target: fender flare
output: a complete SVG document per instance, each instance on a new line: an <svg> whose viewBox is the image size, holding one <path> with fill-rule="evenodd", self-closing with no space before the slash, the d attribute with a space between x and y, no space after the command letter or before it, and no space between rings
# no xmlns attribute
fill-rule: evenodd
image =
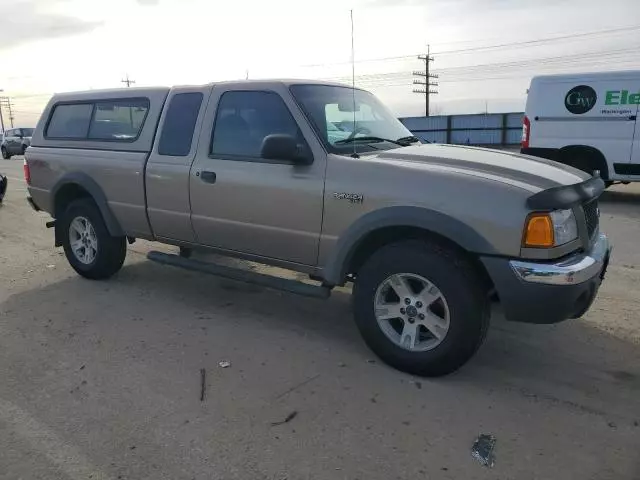
<svg viewBox="0 0 640 480"><path fill-rule="evenodd" d="M85 173L79 172L72 172L64 175L56 182L51 191L51 197L53 201L54 215L56 218L60 213L55 211L56 198L60 190L67 185L76 185L81 187L89 193L96 204L102 215L109 233L113 236L123 236L125 235L119 223L110 208L106 197L102 189L95 180Z"/></svg>
<svg viewBox="0 0 640 480"><path fill-rule="evenodd" d="M347 269L355 253L370 233L383 228L392 227L413 227L432 232L446 238L469 252L493 255L497 253L489 241L472 228L459 220L442 213L422 207L396 206L398 207L388 207L366 214L351 225L338 239L335 246L322 270L322 277L326 283L333 285L343 285L346 279Z"/></svg>

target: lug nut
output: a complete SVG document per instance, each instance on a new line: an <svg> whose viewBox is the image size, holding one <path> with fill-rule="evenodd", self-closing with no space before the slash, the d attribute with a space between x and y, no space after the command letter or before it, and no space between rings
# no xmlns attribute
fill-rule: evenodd
<svg viewBox="0 0 640 480"><path fill-rule="evenodd" d="M411 302L410 298L405 298L404 301L406 305L409 305Z"/></svg>
<svg viewBox="0 0 640 480"><path fill-rule="evenodd" d="M424 320L425 319L425 315L421 313L418 316L418 317L420 320Z"/></svg>
<svg viewBox="0 0 640 480"><path fill-rule="evenodd" d="M416 307L418 308L422 308L423 305L421 301L417 301L419 302L416 302Z"/></svg>
<svg viewBox="0 0 640 480"><path fill-rule="evenodd" d="M412 324L413 324L415 320L413 319L415 318L410 317L408 320L409 323Z"/></svg>
<svg viewBox="0 0 640 480"><path fill-rule="evenodd" d="M405 308L401 308L400 311L400 312L403 316L406 312Z"/></svg>

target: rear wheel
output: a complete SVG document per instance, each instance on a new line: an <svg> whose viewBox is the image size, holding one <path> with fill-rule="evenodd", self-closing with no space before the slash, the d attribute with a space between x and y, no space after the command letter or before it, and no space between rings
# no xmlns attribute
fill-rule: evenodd
<svg viewBox="0 0 640 480"><path fill-rule="evenodd" d="M1 150L2 158L5 159L10 159L11 157L11 156L6 148L7 147L2 146L0 150Z"/></svg>
<svg viewBox="0 0 640 480"><path fill-rule="evenodd" d="M489 301L480 279L472 265L458 252L434 242L409 241L384 247L373 255L358 272L354 288L354 306L356 323L365 341L372 350L387 363L400 370L417 375L434 376L446 375L458 369L472 357L483 341L489 325Z"/></svg>
<svg viewBox="0 0 640 480"><path fill-rule="evenodd" d="M126 254L126 237L114 237L110 235L99 210L93 201L89 199L80 199L72 202L68 207L63 215L61 223L64 251L70 264L79 275L91 279L105 279L111 277L122 267Z"/></svg>

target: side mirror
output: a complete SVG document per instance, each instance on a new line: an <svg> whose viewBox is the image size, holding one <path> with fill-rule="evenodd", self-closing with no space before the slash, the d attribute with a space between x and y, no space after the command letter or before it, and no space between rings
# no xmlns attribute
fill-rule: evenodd
<svg viewBox="0 0 640 480"><path fill-rule="evenodd" d="M293 136L285 134L273 134L265 137L262 143L261 150L261 157L270 160L281 160L288 161L300 165L308 165L313 162L313 158L310 153L305 151L305 149L298 145L297 141Z"/></svg>

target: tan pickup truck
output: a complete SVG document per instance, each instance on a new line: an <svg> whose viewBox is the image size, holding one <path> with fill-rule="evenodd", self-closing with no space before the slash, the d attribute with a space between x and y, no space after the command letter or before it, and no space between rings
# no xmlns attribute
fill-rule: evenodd
<svg viewBox="0 0 640 480"><path fill-rule="evenodd" d="M166 264L244 280L307 295L326 297L332 288L353 281L354 318L366 342L383 360L402 370L422 375L444 375L463 365L481 345L488 328L492 300L499 301L508 320L548 324L580 316L590 307L606 270L611 249L605 235L600 232L597 199L605 186L600 178L557 163L523 155L462 146L422 144L371 94L359 89L310 81L248 81L184 87L124 89L56 94L45 109L26 152L25 171L32 207L52 214L56 246L63 246L70 265L82 276L93 279L109 278L123 266L127 243L139 238L180 246L180 255L152 252L148 258ZM189 256L193 249L214 252L309 274L311 284L262 275L195 260Z"/></svg>

